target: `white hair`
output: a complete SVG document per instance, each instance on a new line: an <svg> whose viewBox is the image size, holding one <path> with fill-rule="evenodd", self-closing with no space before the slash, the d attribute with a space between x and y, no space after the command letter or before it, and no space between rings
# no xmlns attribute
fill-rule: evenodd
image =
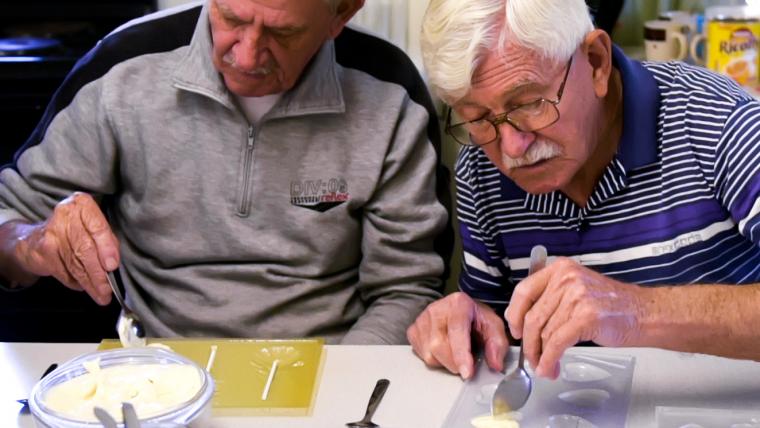
<svg viewBox="0 0 760 428"><path fill-rule="evenodd" d="M431 0L424 17L421 35L421 45L424 63L431 85L438 96L451 103L464 97L469 90L473 73L485 55L494 51L504 56L506 44L514 44L534 52L542 57L558 64L567 61L589 32L594 29L588 8L583 0Z"/></svg>

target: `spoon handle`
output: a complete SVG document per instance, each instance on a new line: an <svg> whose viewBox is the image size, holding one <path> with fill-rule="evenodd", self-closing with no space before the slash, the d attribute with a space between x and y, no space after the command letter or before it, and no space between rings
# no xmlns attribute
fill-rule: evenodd
<svg viewBox="0 0 760 428"><path fill-rule="evenodd" d="M547 250L543 245L537 245L531 248L528 276L532 275L543 268L546 264ZM519 369L524 369L524 345L523 347L524 340L521 340L520 345L518 364Z"/></svg>
<svg viewBox="0 0 760 428"><path fill-rule="evenodd" d="M370 398L366 412L362 422L368 423L370 422L377 408L387 389L389 385L390 381L386 379L381 379L377 381L377 382Z"/></svg>
<svg viewBox="0 0 760 428"><path fill-rule="evenodd" d="M128 402L122 402L122 413L124 421L124 428L140 428L140 423L138 417L134 408L132 404Z"/></svg>
<svg viewBox="0 0 760 428"><path fill-rule="evenodd" d="M119 304L123 310L128 311L130 310L126 306L126 302L122 296L117 284L116 279L113 272L107 272L107 278L110 286Z"/></svg>
<svg viewBox="0 0 760 428"><path fill-rule="evenodd" d="M93 410L95 415L98 420L103 426L105 428L118 428L116 420L104 409L100 407L95 406Z"/></svg>
<svg viewBox="0 0 760 428"><path fill-rule="evenodd" d="M532 275L544 267L546 263L547 255L547 249L542 245L537 245L532 247L530 255L530 263L529 267L528 276Z"/></svg>

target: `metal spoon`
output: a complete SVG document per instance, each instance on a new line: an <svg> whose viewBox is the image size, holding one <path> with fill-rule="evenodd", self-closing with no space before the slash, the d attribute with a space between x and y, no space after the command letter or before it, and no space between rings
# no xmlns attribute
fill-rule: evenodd
<svg viewBox="0 0 760 428"><path fill-rule="evenodd" d="M521 342L517 368L502 379L495 390L492 400L491 407L491 412L493 416L503 415L519 409L523 407L527 401L532 389L532 381L524 367L524 349L523 347L524 339ZM529 276L543 268L546 262L547 255L547 251L544 246L538 245L531 249L529 270L528 275Z"/></svg>
<svg viewBox="0 0 760 428"><path fill-rule="evenodd" d="M98 420L103 426L105 428L117 428L118 425L115 419L104 409L97 406L93 408L94 414Z"/></svg>
<svg viewBox="0 0 760 428"><path fill-rule="evenodd" d="M364 418L362 420L354 422L350 422L346 424L348 427L355 428L374 428L380 426L370 421L375 412L389 385L390 381L386 379L379 379L376 384L369 401Z"/></svg>
<svg viewBox="0 0 760 428"><path fill-rule="evenodd" d="M131 403L127 402L122 402L122 411L124 422L125 428L140 428L140 423L134 407Z"/></svg>
<svg viewBox="0 0 760 428"><path fill-rule="evenodd" d="M137 347L146 345L145 335L145 331L138 317L129 308L121 294L114 272L118 272L118 269L113 272L107 272L107 276L109 284L122 310L118 319L116 329L121 343L123 347Z"/></svg>

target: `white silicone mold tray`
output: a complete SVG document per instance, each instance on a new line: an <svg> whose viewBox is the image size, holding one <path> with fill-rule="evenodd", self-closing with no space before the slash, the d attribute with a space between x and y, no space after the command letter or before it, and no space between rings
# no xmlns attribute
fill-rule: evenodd
<svg viewBox="0 0 760 428"><path fill-rule="evenodd" d="M561 375L556 381L533 377L533 390L528 401L517 416L521 428L596 428L619 427L625 426L629 403L631 383L635 360L632 356L597 355L577 350L570 350L561 359ZM494 389L503 376L488 369L483 361L479 361L475 376L465 383L442 428L469 428L474 417L490 413L490 404ZM517 353L513 350L510 360L513 364L507 368L507 372L513 369Z"/></svg>
<svg viewBox="0 0 760 428"><path fill-rule="evenodd" d="M760 409L756 410L741 410L719 409L672 407L666 407L658 406L656 410L657 428L760 428Z"/></svg>

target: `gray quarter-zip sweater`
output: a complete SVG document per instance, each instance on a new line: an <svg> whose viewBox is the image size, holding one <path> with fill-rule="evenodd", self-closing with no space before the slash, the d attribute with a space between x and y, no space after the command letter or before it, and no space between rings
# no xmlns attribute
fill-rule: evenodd
<svg viewBox="0 0 760 428"><path fill-rule="evenodd" d="M50 215L55 204L75 191L91 192L102 204L120 241L127 300L144 322L150 336L273 337L325 337L329 342L394 344L405 342L405 329L428 303L438 297L443 261L433 248L433 239L443 230L447 213L435 196L435 153L426 135L428 113L399 86L337 64L332 41L323 46L298 82L255 127L246 120L212 64L210 31L204 8L190 44L170 51L135 56L116 65L108 73L82 87L71 103L54 117L42 142L23 151L14 167L0 171L0 222L20 218L39 222Z"/></svg>

